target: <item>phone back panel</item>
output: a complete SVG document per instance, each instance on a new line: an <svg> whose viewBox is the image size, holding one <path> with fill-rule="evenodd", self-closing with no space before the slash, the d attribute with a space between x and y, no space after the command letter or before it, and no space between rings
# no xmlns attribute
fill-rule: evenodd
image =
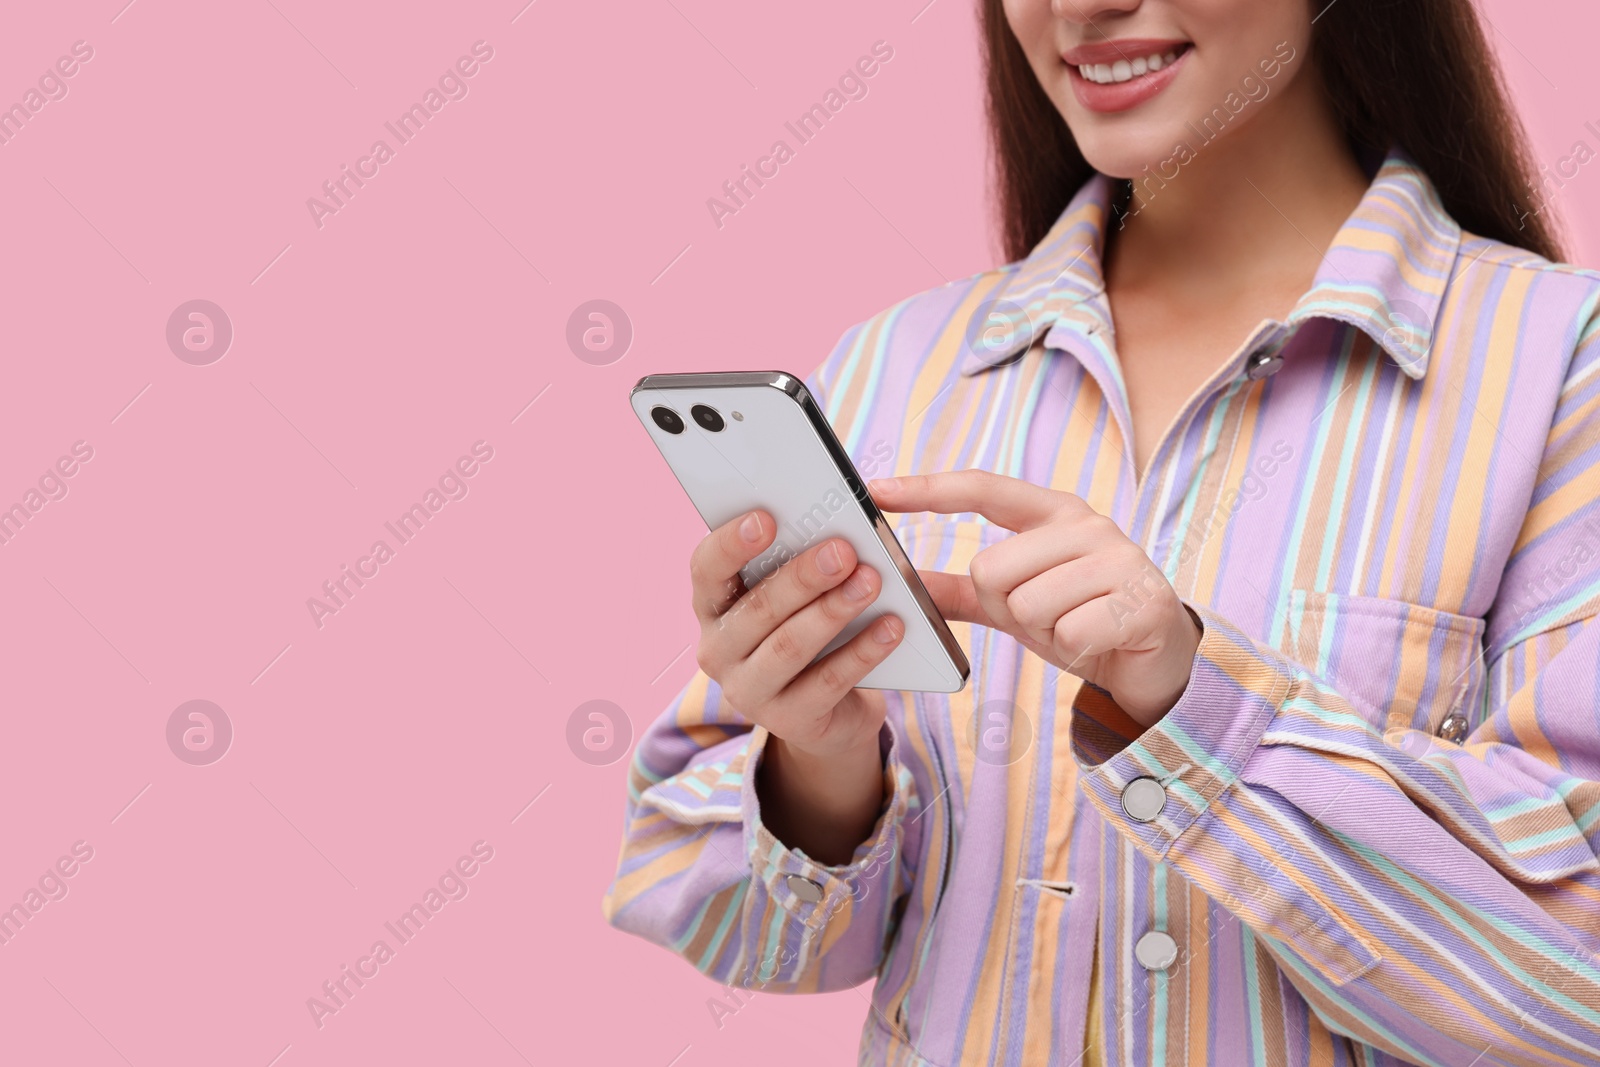
<svg viewBox="0 0 1600 1067"><path fill-rule="evenodd" d="M641 380L630 396L634 411L710 529L715 528L756 507L768 511L779 525L775 543L740 572L749 588L805 550L834 535L844 539L883 579L881 596L823 651L829 653L885 613L897 616L907 629L902 643L859 684L866 688L953 692L964 686L969 664L937 612L888 525L873 503L802 380L781 372L654 375ZM713 433L698 425L690 414L694 404L706 404L720 415L725 427ZM672 434L655 423L650 411L658 405L672 409L684 422L683 432Z"/></svg>

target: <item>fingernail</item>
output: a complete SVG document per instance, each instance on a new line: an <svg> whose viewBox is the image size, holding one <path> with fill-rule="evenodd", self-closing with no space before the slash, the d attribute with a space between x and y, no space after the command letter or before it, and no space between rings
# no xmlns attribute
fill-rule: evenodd
<svg viewBox="0 0 1600 1067"><path fill-rule="evenodd" d="M831 575L838 573L843 565L837 542L830 542L816 556L818 569L824 574Z"/></svg>
<svg viewBox="0 0 1600 1067"><path fill-rule="evenodd" d="M860 600L866 597L869 591L869 583L867 577L866 568L859 567L846 582L844 586L844 595L847 600L854 601Z"/></svg>
<svg viewBox="0 0 1600 1067"><path fill-rule="evenodd" d="M887 644L893 642L898 636L896 632L897 628L893 619L885 618L875 625L873 632L874 640L880 643Z"/></svg>
<svg viewBox="0 0 1600 1067"><path fill-rule="evenodd" d="M753 543L759 540L761 533L761 523L756 514L752 512L746 516L739 526L739 533L744 541Z"/></svg>
<svg viewBox="0 0 1600 1067"><path fill-rule="evenodd" d="M869 487L872 492L888 494L896 491L899 487L898 479L892 478L886 478L882 479L874 479L869 482Z"/></svg>

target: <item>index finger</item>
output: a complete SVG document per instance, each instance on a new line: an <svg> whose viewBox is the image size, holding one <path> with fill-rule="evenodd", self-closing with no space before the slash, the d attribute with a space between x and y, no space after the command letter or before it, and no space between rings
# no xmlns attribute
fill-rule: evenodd
<svg viewBox="0 0 1600 1067"><path fill-rule="evenodd" d="M873 480L867 484L875 500L883 510L894 512L928 511L948 514L975 513L1006 529L1019 532L1044 524L1075 498L1070 494L1053 490L981 469L956 471Z"/></svg>
<svg viewBox="0 0 1600 1067"><path fill-rule="evenodd" d="M709 621L724 613L745 590L739 571L766 548L776 533L776 523L769 514L760 509L738 516L712 531L697 544L691 555L690 566L693 605L696 615L703 621Z"/></svg>

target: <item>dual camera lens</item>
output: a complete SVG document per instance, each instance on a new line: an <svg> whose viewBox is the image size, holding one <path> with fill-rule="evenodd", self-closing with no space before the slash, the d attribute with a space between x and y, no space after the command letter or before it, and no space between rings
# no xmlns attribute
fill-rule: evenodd
<svg viewBox="0 0 1600 1067"><path fill-rule="evenodd" d="M709 432L721 432L725 427L725 423L721 415L711 407L698 403L691 408L691 416L699 427ZM657 406L651 409L652 420L665 432L676 435L682 433L685 428L685 423L679 414L672 409L664 406Z"/></svg>

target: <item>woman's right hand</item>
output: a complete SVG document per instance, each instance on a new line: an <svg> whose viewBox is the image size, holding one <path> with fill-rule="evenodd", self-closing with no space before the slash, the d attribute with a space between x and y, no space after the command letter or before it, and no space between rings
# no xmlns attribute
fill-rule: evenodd
<svg viewBox="0 0 1600 1067"><path fill-rule="evenodd" d="M783 841L826 863L844 862L871 827L882 798L882 768L878 739L887 708L881 691L853 688L899 645L905 625L892 615L879 618L821 660L812 660L850 623L877 600L882 579L872 567L859 563L848 543L833 537L801 553L747 590L739 571L771 545L777 529L772 515L758 509L709 532L690 557L694 609L702 629L696 659L735 710L770 733L759 784L765 824Z"/></svg>
<svg viewBox="0 0 1600 1067"><path fill-rule="evenodd" d="M696 547L690 560L694 608L702 629L696 657L702 670L718 683L731 706L794 748L820 756L835 756L870 743L875 751L885 706L880 692L853 687L894 649L905 632L901 621L891 616L882 617L819 662L812 663L819 652L878 598L882 579L872 567L859 563L849 544L833 537L794 557L747 591L739 571L771 545L777 527L770 513L755 510L712 531Z"/></svg>

